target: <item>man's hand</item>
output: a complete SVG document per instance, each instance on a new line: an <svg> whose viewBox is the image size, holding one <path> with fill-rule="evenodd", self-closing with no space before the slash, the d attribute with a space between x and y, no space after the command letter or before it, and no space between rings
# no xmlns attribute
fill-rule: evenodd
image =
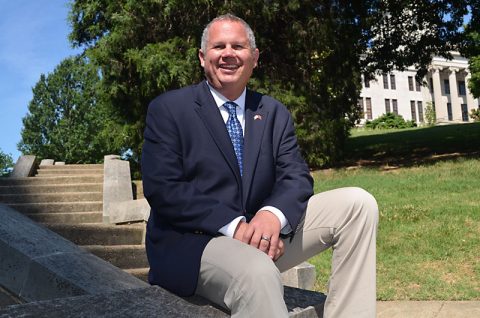
<svg viewBox="0 0 480 318"><path fill-rule="evenodd" d="M266 210L261 210L254 216L246 228L239 229L238 226L236 233L242 230L243 234L242 241L255 247L266 253L274 260L278 259L282 254L283 256L284 248L283 242L279 238L281 224L278 218L272 213Z"/></svg>

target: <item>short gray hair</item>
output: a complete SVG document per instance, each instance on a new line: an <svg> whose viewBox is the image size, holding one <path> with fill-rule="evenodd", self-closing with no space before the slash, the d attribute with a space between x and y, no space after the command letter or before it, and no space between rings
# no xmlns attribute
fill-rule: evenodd
<svg viewBox="0 0 480 318"><path fill-rule="evenodd" d="M201 43L201 49L204 53L206 52L209 33L209 30L213 23L220 21L230 21L237 22L241 23L244 27L248 38L250 47L252 51L256 49L256 45L255 38L253 31L249 25L242 19L232 14L225 14L215 18L207 24L202 34Z"/></svg>

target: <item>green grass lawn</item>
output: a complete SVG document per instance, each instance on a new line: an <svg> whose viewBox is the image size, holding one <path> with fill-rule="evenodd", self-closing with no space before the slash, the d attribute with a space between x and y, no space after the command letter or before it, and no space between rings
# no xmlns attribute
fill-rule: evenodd
<svg viewBox="0 0 480 318"><path fill-rule="evenodd" d="M364 130L354 129L352 132L352 137L347 140L345 155L347 162L351 164L355 162L361 161L365 163L378 164L400 163L403 165L409 165L424 161L430 161L438 156L448 155L455 156L476 155L480 154L480 123L472 123L468 124L463 124L396 130Z"/></svg>
<svg viewBox="0 0 480 318"><path fill-rule="evenodd" d="M480 160L477 154L480 149L480 124L471 124L428 128L368 136L359 134L351 138L348 144L358 146L357 150L349 150L356 160L368 160L373 148L383 153L382 158L386 160L399 155L391 154L388 149L401 149L405 161L397 160L395 167L381 162L374 167L340 168L314 172L315 182L315 192L346 186L359 186L372 193L378 200L380 211L380 221L377 244L377 297L381 300L480 300ZM325 292L330 269L331 253L326 252L309 260L317 267L317 289ZM422 159L417 162L418 157L407 156L409 144L411 153L415 147L423 148ZM460 153L468 156L442 157L425 162L424 158L435 158L435 154L448 154L449 152ZM449 143L450 136L456 143ZM365 138L371 141L355 140ZM476 141L471 140L475 135Z"/></svg>

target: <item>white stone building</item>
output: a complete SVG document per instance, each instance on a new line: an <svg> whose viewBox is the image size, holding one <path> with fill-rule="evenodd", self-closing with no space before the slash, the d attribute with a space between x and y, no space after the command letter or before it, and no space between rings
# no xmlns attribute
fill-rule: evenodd
<svg viewBox="0 0 480 318"><path fill-rule="evenodd" d="M392 112L403 116L404 120L413 120L420 125L425 122L425 108L428 102L432 102L435 110L437 123L456 123L473 121L469 116L470 110L479 108L479 99L474 99L468 89L468 83L470 76L467 59L454 52L452 61L439 57L434 57L424 80L424 84L419 84L415 79L416 69L410 68L404 71L393 71L385 75L377 76L375 80L369 81L364 80L359 102L359 107L363 108L364 115L361 121L362 125L367 120L372 120L388 112Z"/></svg>

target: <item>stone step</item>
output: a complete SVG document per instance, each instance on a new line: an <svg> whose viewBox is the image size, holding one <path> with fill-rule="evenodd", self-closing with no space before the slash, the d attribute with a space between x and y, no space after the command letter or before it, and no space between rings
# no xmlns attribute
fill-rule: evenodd
<svg viewBox="0 0 480 318"><path fill-rule="evenodd" d="M62 176L75 175L102 175L103 177L104 170L102 169L67 169L63 168L65 169L41 169L37 170L37 173L35 177L62 175Z"/></svg>
<svg viewBox="0 0 480 318"><path fill-rule="evenodd" d="M126 272L148 283L148 276L149 268L147 267L143 268L138 268L124 269Z"/></svg>
<svg viewBox="0 0 480 318"><path fill-rule="evenodd" d="M72 184L87 183L103 183L103 175L96 175L91 174L87 175L80 175L58 176L35 177L21 178L0 178L0 186L24 186L47 185Z"/></svg>
<svg viewBox="0 0 480 318"><path fill-rule="evenodd" d="M39 169L46 170L53 169L51 170L60 169L60 170L67 169L74 169L78 170L78 169L82 170L97 169L103 169L104 165L102 164L69 164L65 165L45 165L39 166Z"/></svg>
<svg viewBox="0 0 480 318"><path fill-rule="evenodd" d="M111 225L98 223L88 224L69 224L48 223L44 224L50 229L78 245L139 245L143 243L145 225L144 223L121 225Z"/></svg>
<svg viewBox="0 0 480 318"><path fill-rule="evenodd" d="M103 196L102 192L74 192L70 193L52 193L30 194L0 194L0 201L7 204L12 203L37 203L60 202L78 202L99 201L103 201Z"/></svg>
<svg viewBox="0 0 480 318"><path fill-rule="evenodd" d="M114 245L110 246L94 245L90 245L86 246L81 246L86 250L120 268L124 269L129 268L129 269L136 268L144 268L149 266L147 258L145 249L145 245Z"/></svg>
<svg viewBox="0 0 480 318"><path fill-rule="evenodd" d="M38 185L24 185L0 186L0 194L34 194L47 193L86 192L103 192L103 183L79 183L77 184L60 184Z"/></svg>
<svg viewBox="0 0 480 318"><path fill-rule="evenodd" d="M26 213L25 215L37 222L44 223L60 223L67 224L90 223L101 223L103 219L103 215L102 211L92 211L94 212L89 212L57 213Z"/></svg>
<svg viewBox="0 0 480 318"><path fill-rule="evenodd" d="M20 212L25 213L57 213L78 212L101 211L103 210L103 201L91 201L89 202L65 202L43 203L13 203L7 204L12 208Z"/></svg>

